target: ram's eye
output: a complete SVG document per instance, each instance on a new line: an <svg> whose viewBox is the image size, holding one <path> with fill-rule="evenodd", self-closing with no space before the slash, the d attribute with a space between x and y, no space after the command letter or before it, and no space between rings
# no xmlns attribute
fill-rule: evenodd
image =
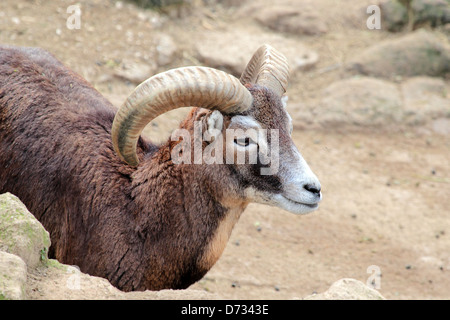
<svg viewBox="0 0 450 320"><path fill-rule="evenodd" d="M234 143L239 145L240 146L247 147L250 143L250 138L246 137L247 138L242 138L234 139Z"/></svg>

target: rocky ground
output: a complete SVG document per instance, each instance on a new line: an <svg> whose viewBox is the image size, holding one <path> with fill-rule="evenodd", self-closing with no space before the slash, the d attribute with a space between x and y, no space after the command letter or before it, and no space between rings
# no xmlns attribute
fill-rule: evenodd
<svg viewBox="0 0 450 320"><path fill-rule="evenodd" d="M82 273L76 266L65 265L53 259L48 259L47 255L50 244L50 235L28 210L21 200L10 193L0 194L0 300L21 300L25 299L42 300L96 300L100 299L105 300L202 300L210 299L219 300L225 299L219 294L212 293L202 289L170 290L135 292L123 292L114 287L105 279ZM385 299L373 286L354 279L345 278L333 283L329 289L319 294L314 293L302 298L306 300L341 299L348 299L381 300Z"/></svg>
<svg viewBox="0 0 450 320"><path fill-rule="evenodd" d="M266 206L250 205L237 224L223 256L208 274L190 289L234 299L280 299L303 298L314 292L324 292L339 278L353 278L365 282L376 279L381 294L388 299L447 299L450 295L450 199L450 84L449 79L450 65L448 0L425 1L442 7L441 24L425 19L418 2L396 15L394 22L386 20L388 9L382 10L381 30L368 30L366 9L373 1L350 0L337 2L329 0L235 1L192 1L190 5L174 6L164 12L139 8L126 1L99 0L77 1L81 9L81 29L69 29L67 25L69 1L18 0L0 2L0 43L44 47L88 80L118 107L140 81L158 72L185 65L208 65L238 75L259 45L269 43L287 56L291 67L288 109L294 120L294 139L299 149L321 181L324 198L319 210L311 215L297 216ZM186 112L175 111L154 121L145 132L155 141L165 140ZM43 299L58 296L58 285L47 291L40 284L53 277L48 272L36 271L28 276L28 298ZM104 289L98 289L96 298L107 298ZM60 290L62 298L79 297ZM404 19L409 15L418 18L411 23Z"/></svg>

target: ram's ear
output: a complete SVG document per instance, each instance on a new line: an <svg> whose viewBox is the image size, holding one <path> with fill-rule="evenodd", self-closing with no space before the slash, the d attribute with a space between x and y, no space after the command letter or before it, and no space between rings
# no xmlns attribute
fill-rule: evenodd
<svg viewBox="0 0 450 320"><path fill-rule="evenodd" d="M194 122L200 122L202 126L202 132L208 136L212 138L212 140L206 139L209 141L214 141L215 137L221 134L224 126L224 118L221 112L217 111L218 110L212 111L200 108L197 108L193 111L192 115L194 119Z"/></svg>
<svg viewBox="0 0 450 320"><path fill-rule="evenodd" d="M222 133L222 132L224 121L223 115L219 111L215 110L206 117L206 129L211 137L215 138Z"/></svg>
<svg viewBox="0 0 450 320"><path fill-rule="evenodd" d="M210 131L217 130L222 131L223 127L223 123L224 121L223 116L220 111L214 110L207 118L207 130Z"/></svg>

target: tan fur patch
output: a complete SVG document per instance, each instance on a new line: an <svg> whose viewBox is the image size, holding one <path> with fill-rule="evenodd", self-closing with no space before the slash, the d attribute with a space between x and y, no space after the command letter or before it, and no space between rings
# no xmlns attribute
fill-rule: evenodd
<svg viewBox="0 0 450 320"><path fill-rule="evenodd" d="M200 261L200 266L208 270L215 264L222 254L230 237L233 228L239 219L241 214L246 208L246 204L237 207L233 206L227 213L223 220L219 222L218 228L216 230L212 238L206 247L202 257Z"/></svg>

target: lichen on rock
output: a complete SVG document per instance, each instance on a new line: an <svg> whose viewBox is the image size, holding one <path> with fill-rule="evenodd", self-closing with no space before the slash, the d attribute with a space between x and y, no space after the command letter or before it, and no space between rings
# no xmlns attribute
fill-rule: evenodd
<svg viewBox="0 0 450 320"><path fill-rule="evenodd" d="M47 255L50 244L50 239L49 234L38 220L31 214L23 203L15 196L10 193L0 194L0 250L17 255L25 262L27 266L33 268L39 265L41 261L47 259Z"/></svg>

